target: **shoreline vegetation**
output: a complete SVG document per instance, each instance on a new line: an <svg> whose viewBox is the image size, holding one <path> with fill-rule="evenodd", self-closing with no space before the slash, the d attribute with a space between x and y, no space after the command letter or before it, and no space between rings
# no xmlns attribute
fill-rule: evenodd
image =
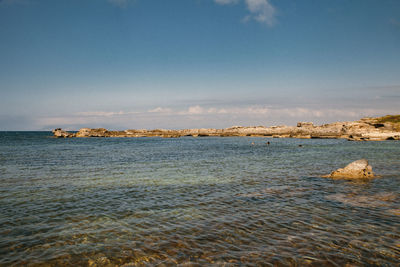
<svg viewBox="0 0 400 267"><path fill-rule="evenodd" d="M114 131L101 128L92 129L90 128L83 128L75 133L65 131L60 128L53 130L54 137L60 138L83 137L152 137L175 138L187 136L198 137L234 137L238 136L257 137L288 138L299 138L308 139L315 138L336 139L340 138L352 141L372 141L395 140L400 140L400 115L388 115L386 116L373 118L369 117L363 118L357 121L343 122L338 122L317 126L310 122L298 122L296 126L284 126L286 125L268 127L262 126L251 126L249 127L235 126L229 128L221 129L206 128L196 129L168 130L162 129L149 130L143 129L135 129L120 131Z"/></svg>

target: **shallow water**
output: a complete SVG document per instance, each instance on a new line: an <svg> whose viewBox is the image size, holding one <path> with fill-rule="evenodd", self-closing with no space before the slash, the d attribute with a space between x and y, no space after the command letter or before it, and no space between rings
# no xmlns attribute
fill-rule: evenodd
<svg viewBox="0 0 400 267"><path fill-rule="evenodd" d="M176 139L148 138L120 138L54 139L49 132L1 132L0 137L0 265L98 266L187 265L313 265L342 266L346 264L391 266L400 264L400 142L393 141L377 142L351 142L344 140L239 138L197 138L187 137ZM318 177L359 158L367 158L374 169L382 178L356 182Z"/></svg>

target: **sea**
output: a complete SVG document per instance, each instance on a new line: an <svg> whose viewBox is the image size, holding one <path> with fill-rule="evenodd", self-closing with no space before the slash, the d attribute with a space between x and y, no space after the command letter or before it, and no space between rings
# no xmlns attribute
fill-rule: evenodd
<svg viewBox="0 0 400 267"><path fill-rule="evenodd" d="M400 266L400 141L354 142L341 139L290 139L249 137L115 138L80 138L54 139L51 132L0 132L0 266L251 266ZM368 159L379 178L359 181L329 179L320 177L361 158Z"/></svg>

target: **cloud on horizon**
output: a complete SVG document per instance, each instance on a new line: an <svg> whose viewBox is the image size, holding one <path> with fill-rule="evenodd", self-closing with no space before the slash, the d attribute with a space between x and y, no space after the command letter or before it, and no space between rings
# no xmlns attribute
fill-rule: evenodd
<svg viewBox="0 0 400 267"><path fill-rule="evenodd" d="M295 107L288 108L284 107L259 105L253 105L237 107L232 106L224 107L195 105L184 108L157 107L153 109L141 111L120 111L116 112L102 111L79 112L68 115L43 116L34 119L35 129L48 130L55 128L60 127L70 130L76 130L83 127L88 127L93 128L102 127L110 129L120 129L145 128L149 129L160 128L172 129L193 128L224 128L236 125L248 126L261 125L268 126L285 124L288 125L294 125L299 121L311 121L317 124L327 123L336 121L357 120L363 117L370 116L379 116L398 113L397 109L369 108L344 108L340 109L316 107L315 108Z"/></svg>
<svg viewBox="0 0 400 267"><path fill-rule="evenodd" d="M95 105L85 105L59 109L45 109L32 112L37 107L28 107L23 113L16 105L14 110L7 106L0 115L0 130L49 130L60 127L70 130L75 130L85 127L96 128L101 127L118 130L137 128L153 129L158 128L172 129L193 128L224 128L236 125L248 126L261 125L267 126L284 124L289 125L295 125L299 121L311 121L317 124L321 124L339 121L357 120L363 117L400 114L399 102L400 92L400 85L391 85L389 86L378 86L341 88L320 92L316 95L293 95L289 97L287 93L273 97L236 95L226 95L222 97L210 96L198 97L181 97L147 103L131 101L123 105L106 105L99 103Z"/></svg>

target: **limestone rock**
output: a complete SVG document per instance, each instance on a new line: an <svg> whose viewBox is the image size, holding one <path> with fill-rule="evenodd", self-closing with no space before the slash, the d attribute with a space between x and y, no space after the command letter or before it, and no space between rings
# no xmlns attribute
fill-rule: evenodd
<svg viewBox="0 0 400 267"><path fill-rule="evenodd" d="M88 128L82 128L76 133L76 137L89 137L90 133L90 130L92 129Z"/></svg>
<svg viewBox="0 0 400 267"><path fill-rule="evenodd" d="M74 134L70 133L65 131L60 128L56 128L56 129L52 131L54 135L54 137L59 138L63 138L74 137Z"/></svg>
<svg viewBox="0 0 400 267"><path fill-rule="evenodd" d="M103 128L92 129L88 128L82 128L76 133L76 137L106 137L111 136L107 130Z"/></svg>
<svg viewBox="0 0 400 267"><path fill-rule="evenodd" d="M331 174L323 176L323 177L330 178L349 178L353 179L366 178L374 178L375 176L373 172L371 167L366 159L360 159L349 164L345 167L332 172Z"/></svg>
<svg viewBox="0 0 400 267"><path fill-rule="evenodd" d="M80 129L77 133L69 133L59 129L53 131L55 137L160 137L171 138L189 136L197 137L206 136L217 136L222 137L245 136L269 137L280 138L341 138L353 141L372 141L395 140L400 140L400 115L390 115L377 118L365 118L358 121L338 122L317 126L310 122L300 122L295 126L287 126L283 125L267 127L263 126L251 126L249 127L235 126L223 129L192 129L174 130L158 129L150 130L140 129L136 130L114 131L101 128L96 129L84 128Z"/></svg>
<svg viewBox="0 0 400 267"><path fill-rule="evenodd" d="M311 122L298 122L297 125L297 127L314 127L313 123Z"/></svg>

